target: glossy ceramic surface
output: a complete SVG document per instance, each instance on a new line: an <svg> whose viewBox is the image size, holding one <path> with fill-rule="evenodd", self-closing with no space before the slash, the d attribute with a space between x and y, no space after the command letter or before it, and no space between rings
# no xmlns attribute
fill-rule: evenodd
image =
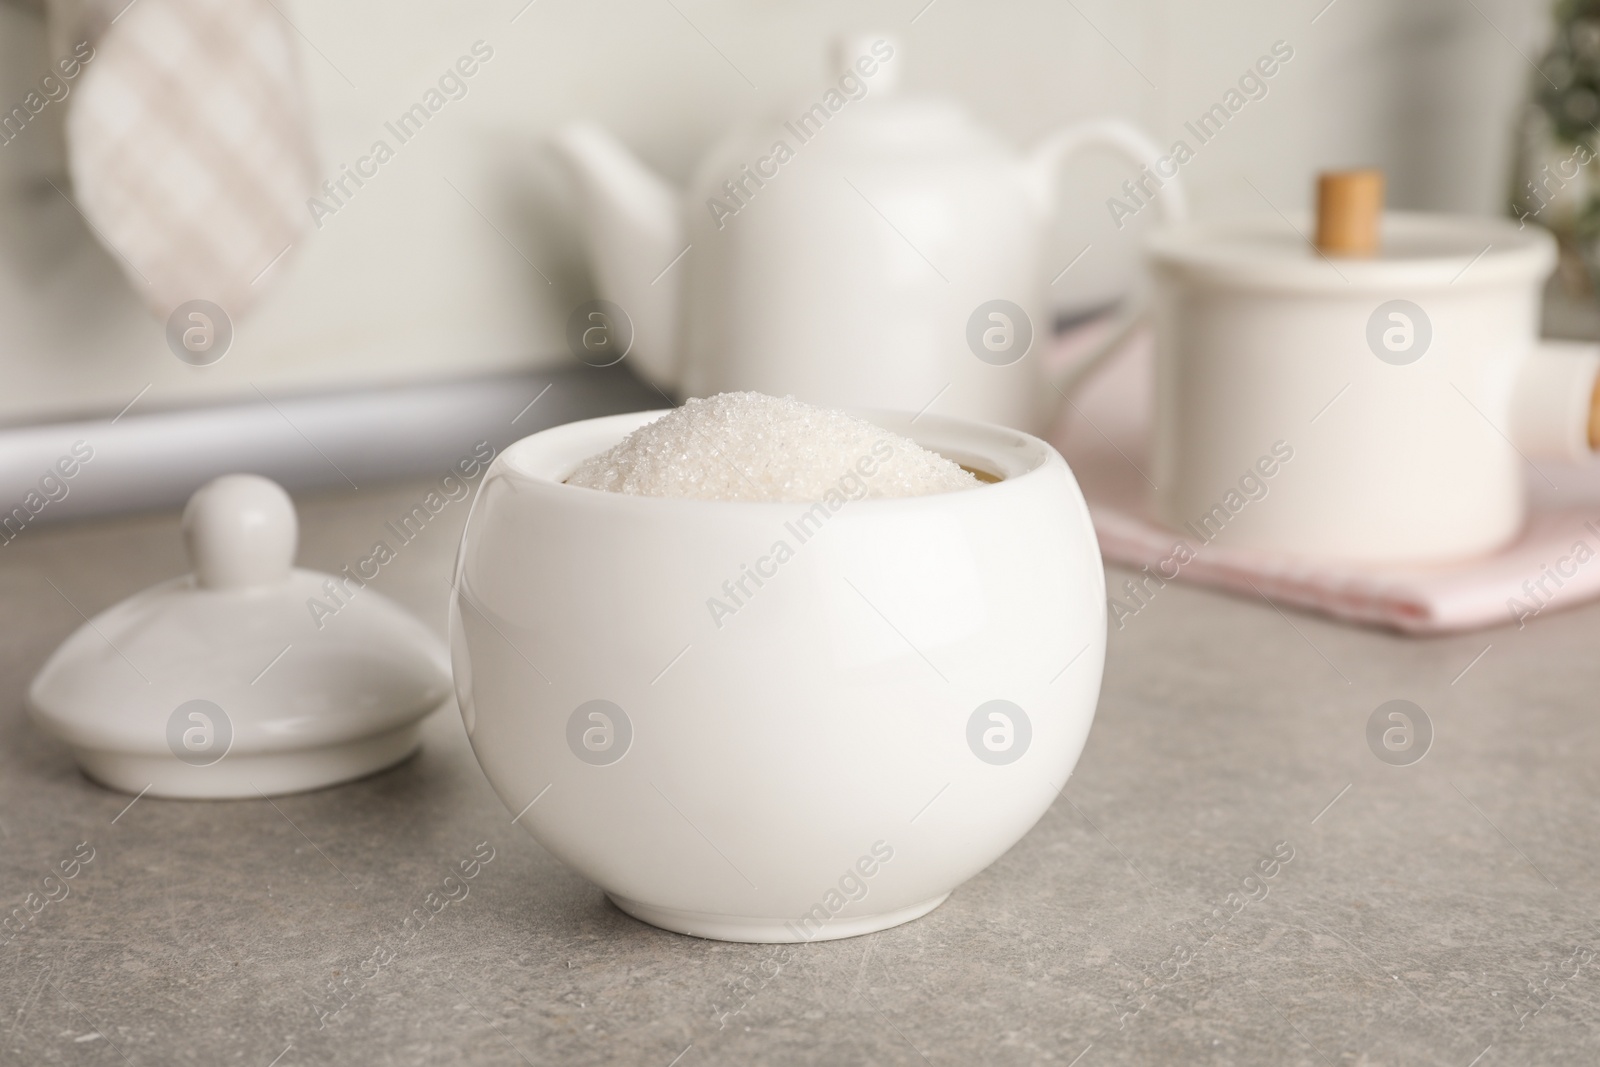
<svg viewBox="0 0 1600 1067"><path fill-rule="evenodd" d="M86 774L111 788L156 796L202 798L248 797L310 790L369 774L400 761L416 749L418 722L450 697L447 656L436 636L403 609L364 584L360 566L338 576L292 568L297 525L290 498L274 483L255 476L230 474L197 491L185 515L185 535L196 572L159 584L97 614L71 635L42 667L30 686L27 704L36 724L69 745Z"/></svg>
<svg viewBox="0 0 1600 1067"><path fill-rule="evenodd" d="M1151 237L1157 370L1152 477L1157 514L1195 548L1209 541L1308 557L1405 564L1453 561L1490 552L1514 538L1522 526L1527 462L1587 459L1587 417L1599 357L1591 349L1538 345L1540 287L1554 264L1554 244L1545 232L1497 220L1392 213L1383 220L1384 254L1368 260L1319 256L1283 219L1174 226Z"/></svg>
<svg viewBox="0 0 1600 1067"><path fill-rule="evenodd" d="M820 504L698 501L627 496L561 484L578 462L611 446L660 411L573 423L523 439L496 459L473 507L459 558L451 637L458 698L477 758L510 812L547 849L606 890L625 911L673 930L736 941L789 941L848 936L915 918L1005 851L1043 814L1069 776L1093 719L1105 649L1104 573L1085 505L1067 465L1045 442L1008 429L929 416L868 416L888 428L1002 481L966 491L903 499L846 499Z"/></svg>
<svg viewBox="0 0 1600 1067"><path fill-rule="evenodd" d="M870 36L840 43L834 81L786 110L732 129L702 158L686 190L674 189L641 165L615 138L594 123L578 122L558 131L552 146L574 176L598 289L628 319L630 363L659 386L688 397L748 389L829 406L934 411L1030 429L1041 428L1060 402L1039 371L1053 322L1046 289L1063 265L1041 262L1042 241L1058 209L1058 170L1082 150L1104 148L1140 164L1154 163L1161 151L1137 129L1116 119L1085 122L1052 132L1027 154L1019 153L953 103L901 93L894 87L903 47ZM1182 215L1183 189L1175 176L1167 181L1156 210L1170 217Z"/></svg>

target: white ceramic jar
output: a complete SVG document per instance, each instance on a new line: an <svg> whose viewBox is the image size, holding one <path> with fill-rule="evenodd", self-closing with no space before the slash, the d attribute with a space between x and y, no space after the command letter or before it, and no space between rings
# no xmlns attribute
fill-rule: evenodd
<svg viewBox="0 0 1600 1067"><path fill-rule="evenodd" d="M772 942L844 937L888 927L928 912L1017 841L1052 803L1076 763L1094 714L1105 650L1104 574L1086 507L1065 461L1043 441L1013 430L928 416L869 416L960 463L1002 479L970 490L911 498L847 500L840 505L666 499L617 494L562 484L575 467L662 412L600 418L547 430L508 447L488 472L463 536L452 615L452 650L460 708L477 757L500 798L544 847L601 887L622 910L665 929L730 940Z"/></svg>
<svg viewBox="0 0 1600 1067"><path fill-rule="evenodd" d="M1600 357L1537 344L1540 289L1554 262L1554 244L1546 233L1497 220L1392 213L1383 219L1383 253L1375 259L1323 258L1285 220L1179 225L1151 237L1157 375L1153 470L1156 510L1163 523L1191 538L1310 557L1393 563L1445 562L1491 552L1516 536L1524 519L1524 467L1529 460L1585 458L1590 397Z"/></svg>

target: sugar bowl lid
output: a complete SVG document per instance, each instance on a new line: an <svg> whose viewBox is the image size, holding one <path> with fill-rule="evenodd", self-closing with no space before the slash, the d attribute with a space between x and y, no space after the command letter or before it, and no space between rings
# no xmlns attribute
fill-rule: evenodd
<svg viewBox="0 0 1600 1067"><path fill-rule="evenodd" d="M450 697L448 658L440 640L419 621L347 570L338 577L292 567L298 535L294 506L282 488L264 477L237 474L218 478L193 494L183 516L183 530L194 573L163 582L105 610L75 631L49 658L29 687L28 706L36 725L67 743L87 776L117 790L169 797L253 797L314 789L372 773L402 760L417 747L419 721Z"/></svg>

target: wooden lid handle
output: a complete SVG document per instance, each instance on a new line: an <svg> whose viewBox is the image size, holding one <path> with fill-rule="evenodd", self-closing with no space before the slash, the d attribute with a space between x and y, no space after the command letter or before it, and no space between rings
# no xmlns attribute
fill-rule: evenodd
<svg viewBox="0 0 1600 1067"><path fill-rule="evenodd" d="M1376 255L1380 244L1379 230L1384 203L1384 174L1375 168L1338 172L1324 172L1318 176L1316 247L1327 256L1368 257Z"/></svg>
<svg viewBox="0 0 1600 1067"><path fill-rule="evenodd" d="M1591 450L1600 451L1600 379L1597 379L1591 395L1591 407L1588 426L1588 442Z"/></svg>

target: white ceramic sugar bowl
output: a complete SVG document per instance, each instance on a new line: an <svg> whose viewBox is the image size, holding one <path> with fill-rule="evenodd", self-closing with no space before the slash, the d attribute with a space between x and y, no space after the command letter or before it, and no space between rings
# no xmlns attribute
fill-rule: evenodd
<svg viewBox="0 0 1600 1067"><path fill-rule="evenodd" d="M478 761L507 807L544 847L605 890L622 910L668 930L737 941L773 942L848 937L921 916L1015 843L1054 801L1084 746L1099 691L1106 637L1103 568L1084 501L1063 459L1043 441L1009 429L930 416L870 416L876 423L1001 481L969 490L911 498L851 500L840 505L666 499L616 494L562 484L573 469L662 412L600 418L543 431L508 448L488 471L463 538L452 615L452 653L459 703Z"/></svg>

